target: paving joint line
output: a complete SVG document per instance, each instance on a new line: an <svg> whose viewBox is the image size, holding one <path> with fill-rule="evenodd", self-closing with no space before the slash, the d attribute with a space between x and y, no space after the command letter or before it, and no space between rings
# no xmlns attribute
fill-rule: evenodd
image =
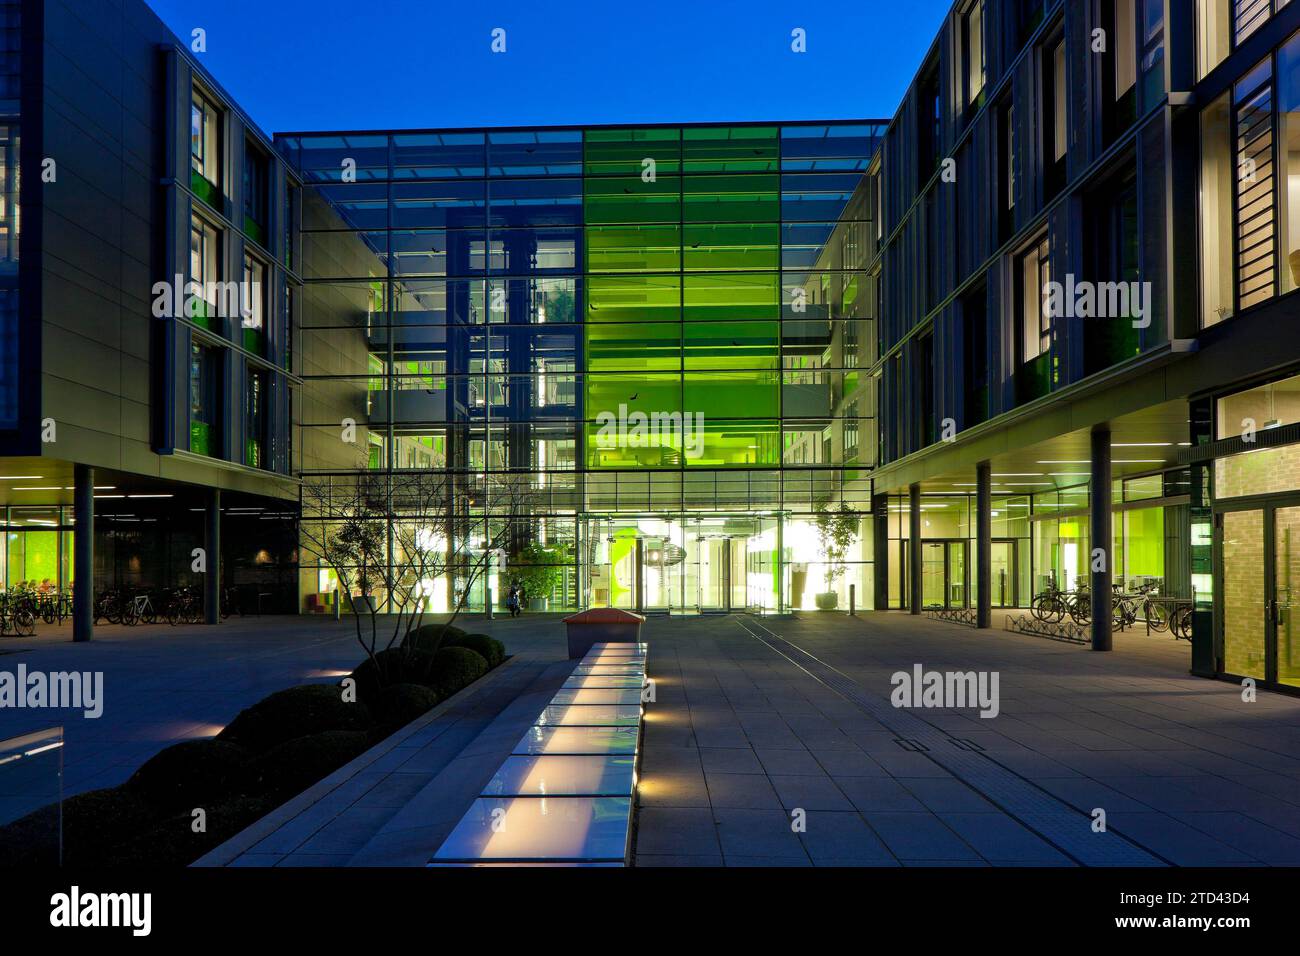
<svg viewBox="0 0 1300 956"><path fill-rule="evenodd" d="M1097 865L1086 862L1076 850L1066 849L1047 829L1046 813L1091 819L1087 814L1068 804L983 751L970 751L956 744L956 738L919 716L892 708L886 713L883 708L870 706L873 700L852 678L758 622L753 623L767 632L772 638L835 675L847 685L852 694L846 693L749 628L741 618L736 621L751 636L886 727L898 738L917 740L917 731L907 731L898 725L913 722L924 728L920 733L936 735L953 744L962 753L959 758L944 754L945 761L932 749L921 754L974 790L1008 816L1033 832L1073 862L1082 866ZM959 771L962 766L979 777L975 762L985 762L1009 778L1011 783L1030 790L1039 801L1048 805L1048 811L1014 810L986 791L973 783ZM1108 828L1101 836L1114 836L1120 843L1111 842L1105 849L1116 848L1114 863L1125 865L1174 865L1171 861L1118 831ZM1107 865L1110 861L1102 860L1099 865Z"/></svg>

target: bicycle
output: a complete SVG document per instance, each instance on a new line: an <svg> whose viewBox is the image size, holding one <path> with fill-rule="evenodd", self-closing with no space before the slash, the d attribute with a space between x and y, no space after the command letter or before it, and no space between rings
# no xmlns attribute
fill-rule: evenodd
<svg viewBox="0 0 1300 956"><path fill-rule="evenodd" d="M130 597L123 606L123 623L132 626L142 622L146 624L155 624L158 619L158 613L151 600L149 593L147 591Z"/></svg>
<svg viewBox="0 0 1300 956"><path fill-rule="evenodd" d="M0 635L11 634L18 636L30 636L34 634L36 617L35 613L28 607L26 602L19 598L0 594Z"/></svg>
<svg viewBox="0 0 1300 956"><path fill-rule="evenodd" d="M182 587L173 592L164 610L164 615L169 625L176 626L183 622L192 624L200 622L202 615L202 603L189 587Z"/></svg>
<svg viewBox="0 0 1300 956"><path fill-rule="evenodd" d="M1169 628L1176 639L1192 641L1192 633L1193 606L1189 603L1177 606L1170 616Z"/></svg>

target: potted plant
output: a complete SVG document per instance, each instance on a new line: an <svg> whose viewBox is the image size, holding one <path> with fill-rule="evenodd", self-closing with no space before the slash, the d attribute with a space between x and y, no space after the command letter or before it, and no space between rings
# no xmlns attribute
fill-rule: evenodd
<svg viewBox="0 0 1300 956"><path fill-rule="evenodd" d="M546 545L534 542L527 545L517 552L510 564L510 580L522 588L530 611L547 611L550 595L562 581L563 567L571 561L568 548L565 544Z"/></svg>
<svg viewBox="0 0 1300 956"><path fill-rule="evenodd" d="M834 610L838 605L837 581L846 572L845 561L850 549L857 540L860 516L842 504L840 509L834 512L823 510L817 515L816 524L825 570L824 574L825 592L815 595L816 606L821 610Z"/></svg>

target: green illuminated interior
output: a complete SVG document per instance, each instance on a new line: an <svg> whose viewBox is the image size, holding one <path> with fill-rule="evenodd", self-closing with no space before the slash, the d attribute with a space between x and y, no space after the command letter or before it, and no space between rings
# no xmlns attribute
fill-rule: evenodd
<svg viewBox="0 0 1300 956"><path fill-rule="evenodd" d="M779 130L775 127L723 127L719 128L591 130L584 137L584 231L586 303L584 338L588 468L711 468L779 464L780 457L781 192ZM686 416L671 428L655 427L654 414ZM613 416L632 428L610 431L606 416ZM644 432L637 432L637 412L650 420Z"/></svg>

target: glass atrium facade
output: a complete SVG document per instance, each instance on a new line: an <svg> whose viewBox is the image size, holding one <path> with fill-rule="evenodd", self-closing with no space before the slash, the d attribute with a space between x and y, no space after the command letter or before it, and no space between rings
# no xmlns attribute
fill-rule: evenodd
<svg viewBox="0 0 1300 956"><path fill-rule="evenodd" d="M524 476L532 492L526 514L486 514L521 525L524 539L553 548L565 567L548 599L552 607L615 605L648 610L693 611L814 607L816 595L834 591L845 608L851 583L862 606L870 595L870 475L877 443L867 370L876 359L875 286L865 270L877 240L866 169L884 126L865 123L314 134L279 136L280 150L303 178L300 321L304 388L295 466L308 476L437 470L470 485L496 473ZM815 516L845 504L862 516L843 561L826 561ZM304 601L333 590L328 571L304 568ZM458 582L430 582L434 609L459 594ZM346 421L357 423L350 442L338 441ZM468 606L482 608L481 585Z"/></svg>

